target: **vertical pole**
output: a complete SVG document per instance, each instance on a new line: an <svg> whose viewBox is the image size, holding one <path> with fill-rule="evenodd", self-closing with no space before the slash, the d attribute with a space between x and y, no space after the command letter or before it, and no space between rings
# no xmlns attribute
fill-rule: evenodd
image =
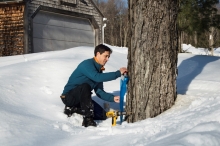
<svg viewBox="0 0 220 146"><path fill-rule="evenodd" d="M104 23L102 29L102 42L104 45L104 28L106 27L106 23ZM103 21L107 21L107 18L103 18Z"/></svg>
<svg viewBox="0 0 220 146"><path fill-rule="evenodd" d="M104 28L106 27L106 23L105 22L102 28L102 41L104 45Z"/></svg>

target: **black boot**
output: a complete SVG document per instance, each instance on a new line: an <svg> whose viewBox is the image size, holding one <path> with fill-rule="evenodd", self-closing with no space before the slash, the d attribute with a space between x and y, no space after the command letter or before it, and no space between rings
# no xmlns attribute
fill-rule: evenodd
<svg viewBox="0 0 220 146"><path fill-rule="evenodd" d="M64 110L64 114L68 115L67 116L67 117L71 117L74 112L75 114L75 108L73 107L69 107L65 106Z"/></svg>
<svg viewBox="0 0 220 146"><path fill-rule="evenodd" d="M92 126L96 127L97 125L95 121L94 122L93 117L84 117L83 120L82 126L86 127L91 126Z"/></svg>
<svg viewBox="0 0 220 146"><path fill-rule="evenodd" d="M89 127L87 126L92 126L96 127L97 126L96 123L93 118L94 118L94 114L93 109L86 109L88 110L83 110L81 111L85 113L85 116L84 114L83 118L82 126Z"/></svg>
<svg viewBox="0 0 220 146"><path fill-rule="evenodd" d="M64 114L65 114L69 117L71 117L73 113L75 113L83 115L86 113L83 113L81 109L77 107L69 107L65 106L64 110Z"/></svg>

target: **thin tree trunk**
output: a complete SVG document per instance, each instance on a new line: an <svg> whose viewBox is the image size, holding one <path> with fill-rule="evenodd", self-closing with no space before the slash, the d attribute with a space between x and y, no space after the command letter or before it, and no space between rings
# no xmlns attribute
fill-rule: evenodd
<svg viewBox="0 0 220 146"><path fill-rule="evenodd" d="M194 42L196 47L197 47L197 43L198 45L197 41L198 43L197 38L197 32L195 30L194 35Z"/></svg>
<svg viewBox="0 0 220 146"><path fill-rule="evenodd" d="M111 24L110 28L111 26L110 31L110 41L111 43L110 44L114 45L114 41L113 30L113 24Z"/></svg>
<svg viewBox="0 0 220 146"><path fill-rule="evenodd" d="M178 43L178 35L176 26L177 10L178 7L177 0L129 0L129 19L131 32L129 37L128 64L128 71L130 79L128 85L128 89L126 107L126 111L133 113L128 117L128 122L133 122L151 117L154 117L168 109L173 105L176 98L176 85L177 65Z"/></svg>
<svg viewBox="0 0 220 146"><path fill-rule="evenodd" d="M213 36L214 32L214 27L212 27L210 28L209 41L209 47L211 52L211 56L215 55L214 54L214 50L213 48L214 42L214 34Z"/></svg>
<svg viewBox="0 0 220 146"><path fill-rule="evenodd" d="M178 52L181 53L183 52L182 45L183 42L182 37L182 31L180 29L178 32Z"/></svg>
<svg viewBox="0 0 220 146"><path fill-rule="evenodd" d="M128 27L126 25L124 28L124 44L123 45L124 47L127 46L127 39L128 31Z"/></svg>
<svg viewBox="0 0 220 146"><path fill-rule="evenodd" d="M120 23L119 21L120 27L120 46L122 46L122 38L123 40L122 33L122 19L120 15L119 19Z"/></svg>

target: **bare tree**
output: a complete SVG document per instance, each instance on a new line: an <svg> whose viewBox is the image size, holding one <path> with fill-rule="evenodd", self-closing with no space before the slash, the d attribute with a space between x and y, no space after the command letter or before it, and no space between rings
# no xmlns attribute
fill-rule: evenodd
<svg viewBox="0 0 220 146"><path fill-rule="evenodd" d="M117 1L117 8L119 9L119 13L117 17L118 17L117 21L119 25L119 34L120 42L117 44L120 46L126 46L126 43L125 42L127 41L128 25L128 9L124 1Z"/></svg>
<svg viewBox="0 0 220 146"><path fill-rule="evenodd" d="M128 18L127 20L128 14L127 16L128 9L126 5L125 1L113 0L99 0L99 4L98 6L101 11L107 19L107 25L105 29L105 42L111 45L124 46L126 45L127 39L127 34L128 28L127 30L128 24Z"/></svg>
<svg viewBox="0 0 220 146"><path fill-rule="evenodd" d="M129 36L128 65L128 71L130 79L128 85L128 90L126 104L126 112L132 112L128 119L128 122L133 122L151 117L154 117L168 109L175 103L176 95L177 58L178 52L178 36L176 24L178 3L177 0L129 0L129 15L130 29L131 31Z"/></svg>
<svg viewBox="0 0 220 146"><path fill-rule="evenodd" d="M123 41L124 40L123 46L126 47L128 42L127 41L129 30L128 31L129 26L128 28L128 23L127 20L124 28L123 26L124 37Z"/></svg>
<svg viewBox="0 0 220 146"><path fill-rule="evenodd" d="M108 0L105 4L105 11L103 11L104 14L107 19L108 19L106 28L105 29L105 42L112 45L116 45L116 40L118 35L116 30L117 30L117 25L115 24L117 19L118 10L116 6L116 0Z"/></svg>

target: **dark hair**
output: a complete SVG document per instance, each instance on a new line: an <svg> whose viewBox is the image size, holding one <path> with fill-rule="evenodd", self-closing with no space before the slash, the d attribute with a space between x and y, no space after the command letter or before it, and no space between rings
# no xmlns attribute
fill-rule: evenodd
<svg viewBox="0 0 220 146"><path fill-rule="evenodd" d="M99 45L95 47L94 53L95 57L98 51L100 54L101 54L105 52L105 51L109 51L111 55L112 51L109 47L102 44L99 44Z"/></svg>

